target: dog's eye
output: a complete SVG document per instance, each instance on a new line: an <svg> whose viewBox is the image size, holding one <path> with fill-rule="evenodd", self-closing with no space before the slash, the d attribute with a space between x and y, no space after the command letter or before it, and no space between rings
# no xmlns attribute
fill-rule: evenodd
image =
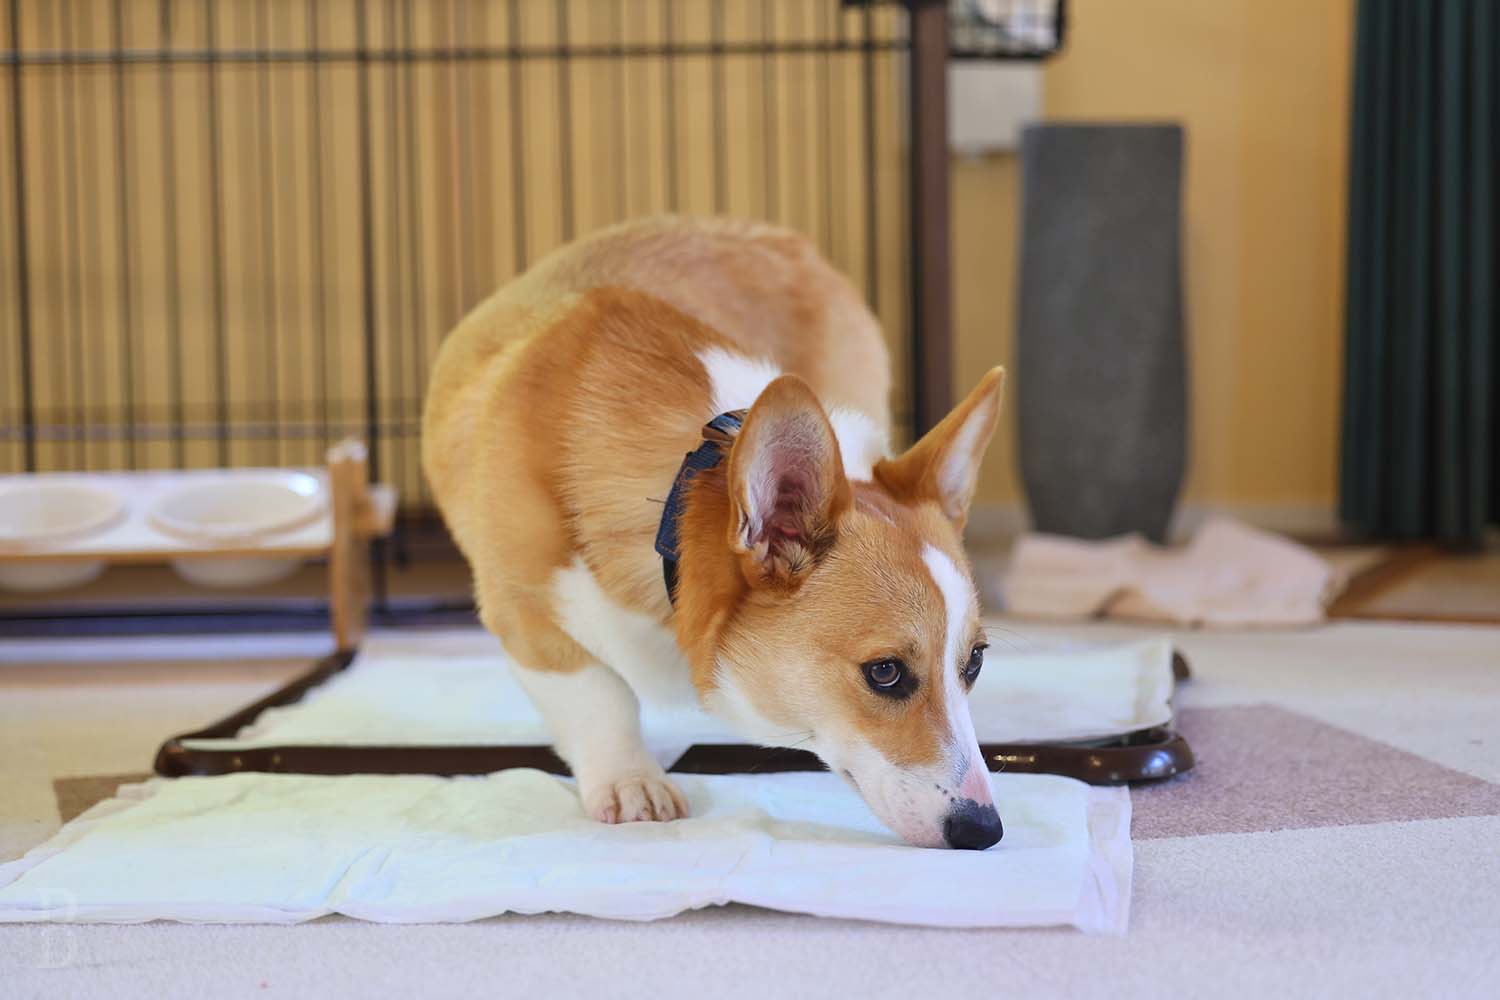
<svg viewBox="0 0 1500 1000"><path fill-rule="evenodd" d="M963 676L965 683L971 686L977 680L984 662L984 652L987 647L986 643L979 643L972 648L971 653L963 672Z"/></svg>
<svg viewBox="0 0 1500 1000"><path fill-rule="evenodd" d="M887 658L866 663L863 668L868 685L879 694L895 694L901 691L906 675L905 665L898 659Z"/></svg>

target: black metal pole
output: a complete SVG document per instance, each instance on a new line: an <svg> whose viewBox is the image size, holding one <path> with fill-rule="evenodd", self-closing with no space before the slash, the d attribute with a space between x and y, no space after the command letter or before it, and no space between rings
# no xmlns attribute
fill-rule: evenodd
<svg viewBox="0 0 1500 1000"><path fill-rule="evenodd" d="M570 46L569 35L568 0L558 0L555 13L555 29L562 54L557 60L556 79L558 109L557 134L559 154L559 204L561 219L562 242L570 242L575 236L575 169L573 149L572 90L572 74L568 51ZM624 170L622 163L615 168Z"/></svg>
<svg viewBox="0 0 1500 1000"><path fill-rule="evenodd" d="M368 21L365 0L359 0L356 9L357 49L359 53L357 87L361 206L361 260L364 340L365 430L369 475L372 480L378 481L381 469L378 333L375 261L374 208L369 68ZM372 586L376 612L383 615L386 604L385 547L382 539L371 542Z"/></svg>
<svg viewBox="0 0 1500 1000"><path fill-rule="evenodd" d="M915 435L920 435L940 421L952 405L952 359L949 172L947 121L947 85L948 21L946 0L910 0L910 99L909 103L912 267L911 389Z"/></svg>
<svg viewBox="0 0 1500 1000"><path fill-rule="evenodd" d="M14 155L17 269L17 307L20 331L19 354L25 465L28 472L37 471L36 443L37 429L33 388L32 339L26 181L25 166L24 127L21 66L18 61L12 68L12 125L14 133ZM21 45L20 34L19 0L11 0L9 14L11 43L19 53Z"/></svg>
<svg viewBox="0 0 1500 1000"><path fill-rule="evenodd" d="M361 235L361 279L363 307L365 415L365 429L370 477L377 480L381 473L381 460L377 319L377 304L375 266L371 123L369 84L369 61L364 57L367 50L367 14L364 0L360 0L356 10L357 46L361 54L357 78L358 134L360 173Z"/></svg>
<svg viewBox="0 0 1500 1000"><path fill-rule="evenodd" d="M212 297L216 348L214 374L218 462L222 468L230 465L230 416L228 378L228 355L223 195L219 81L217 61L216 5L213 0L205 0L204 10L209 58L206 71L210 202L210 224L213 260Z"/></svg>
<svg viewBox="0 0 1500 1000"><path fill-rule="evenodd" d="M133 244L130 206L132 197L129 167L127 84L124 63L116 62L112 76L115 104L115 131L116 154L119 164L117 175L120 223L118 229L120 263L119 286L122 322L122 388L123 392L127 466L132 470L138 468L136 379L133 282L132 277ZM125 50L123 9L121 0L114 0L111 17L114 50L117 55Z"/></svg>
<svg viewBox="0 0 1500 1000"><path fill-rule="evenodd" d="M178 191L176 158L174 77L171 67L163 65L158 72L158 78L162 128L162 186L164 267L167 278L167 311L166 328L170 393L170 416L173 432L173 464L178 468L186 468L184 380L182 342L182 286L179 257L179 233L176 196ZM159 0L160 49L164 52L171 46L173 25L169 0Z"/></svg>

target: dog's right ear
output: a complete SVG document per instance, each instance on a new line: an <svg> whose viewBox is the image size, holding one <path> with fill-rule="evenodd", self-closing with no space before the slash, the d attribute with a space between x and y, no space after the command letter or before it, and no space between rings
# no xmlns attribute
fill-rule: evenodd
<svg viewBox="0 0 1500 1000"><path fill-rule="evenodd" d="M961 532L977 485L980 464L998 423L1004 380L1004 369L997 367L990 370L975 388L948 415L901 456L876 462L873 476L896 497L907 502L934 501Z"/></svg>
<svg viewBox="0 0 1500 1000"><path fill-rule="evenodd" d="M799 377L787 375L777 378L762 392L747 416L732 449L729 462L730 546L739 556L746 578L753 585L796 586L833 543L838 518L851 504L851 494L833 428L812 389Z"/></svg>

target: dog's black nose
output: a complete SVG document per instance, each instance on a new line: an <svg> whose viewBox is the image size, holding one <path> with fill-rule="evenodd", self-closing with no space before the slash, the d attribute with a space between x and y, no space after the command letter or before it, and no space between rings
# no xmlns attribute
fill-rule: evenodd
<svg viewBox="0 0 1500 1000"><path fill-rule="evenodd" d="M966 799L955 805L944 821L944 836L948 845L953 848L971 850L984 850L998 842L1003 837L1003 826L994 805L981 806L972 799Z"/></svg>

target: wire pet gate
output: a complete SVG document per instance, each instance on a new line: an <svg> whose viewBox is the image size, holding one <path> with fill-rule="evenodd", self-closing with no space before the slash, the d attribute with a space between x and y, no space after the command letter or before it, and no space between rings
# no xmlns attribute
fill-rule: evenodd
<svg viewBox="0 0 1500 1000"><path fill-rule="evenodd" d="M0 176L6 211L3 338L8 373L0 468L4 471L312 463L342 433L365 434L378 470L419 507L426 499L413 452L427 361L440 338L472 304L551 247L607 222L653 211L722 212L779 219L810 233L869 296L889 331L902 336L910 323L906 144L900 74L909 46L899 8L839 9L834 3L625 0L538 2L114 2L10 0L6 29L5 131L13 153Z"/></svg>
<svg viewBox="0 0 1500 1000"><path fill-rule="evenodd" d="M352 432L370 442L372 474L399 487L409 513L430 506L416 457L427 364L443 335L475 303L549 249L606 223L651 212L722 213L778 220L808 233L867 296L890 337L898 385L911 387L895 404L897 423L929 424L947 407L946 152L942 115L907 115L907 107L938 107L948 34L943 4L850 5L820 0L8 0L0 31L0 303L0 472L319 464L328 444Z"/></svg>

